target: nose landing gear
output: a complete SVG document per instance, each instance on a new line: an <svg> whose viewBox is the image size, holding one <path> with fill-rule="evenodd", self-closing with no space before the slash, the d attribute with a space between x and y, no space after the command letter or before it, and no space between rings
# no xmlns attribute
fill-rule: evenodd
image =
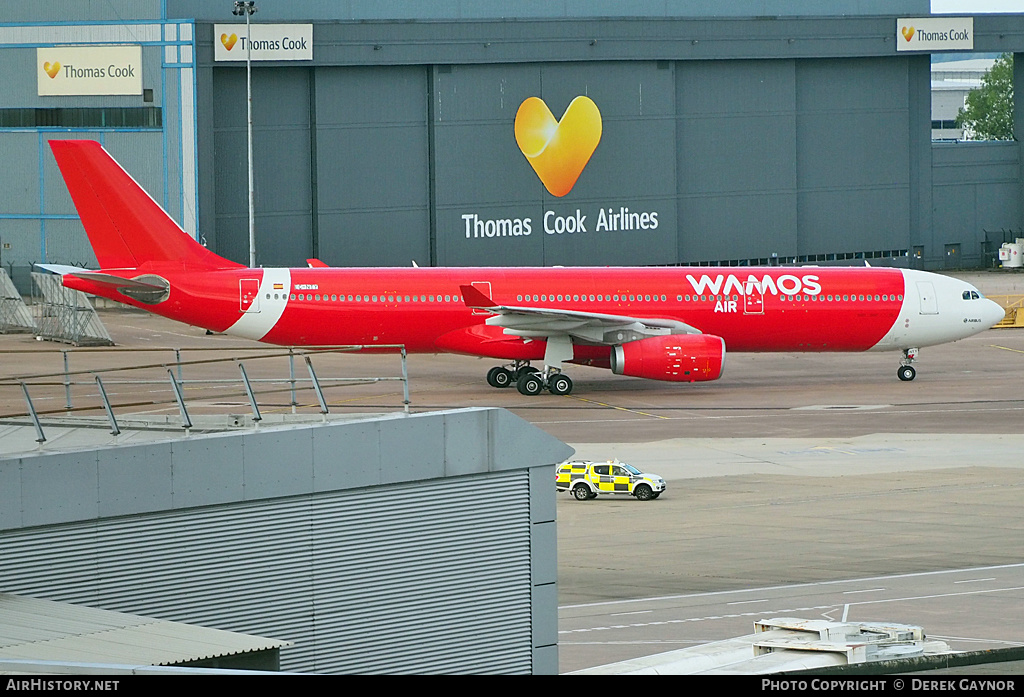
<svg viewBox="0 0 1024 697"><path fill-rule="evenodd" d="M916 371L911 365L917 358L919 352L919 348L909 348L903 350L903 358L897 372L899 379L905 382L912 381L916 376Z"/></svg>

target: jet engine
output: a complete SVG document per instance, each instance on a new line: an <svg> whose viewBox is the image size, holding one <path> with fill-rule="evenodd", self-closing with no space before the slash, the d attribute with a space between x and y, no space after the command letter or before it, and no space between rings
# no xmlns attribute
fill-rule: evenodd
<svg viewBox="0 0 1024 697"><path fill-rule="evenodd" d="M612 347L611 356L611 370L616 374L657 380L681 382L709 381L718 379L723 371L725 355L725 343L721 337L703 334L671 335L651 337Z"/></svg>

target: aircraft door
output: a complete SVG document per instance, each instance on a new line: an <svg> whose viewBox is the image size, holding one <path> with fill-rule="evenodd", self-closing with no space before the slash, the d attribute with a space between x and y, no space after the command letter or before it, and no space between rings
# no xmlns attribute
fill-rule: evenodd
<svg viewBox="0 0 1024 697"><path fill-rule="evenodd" d="M925 281L918 281L917 285L920 307L920 314L926 315L933 314L938 314L937 301L933 283Z"/></svg>
<svg viewBox="0 0 1024 697"><path fill-rule="evenodd" d="M239 283L240 293L240 313L256 313L260 312L259 299L259 293L260 279L240 279Z"/></svg>
<svg viewBox="0 0 1024 697"><path fill-rule="evenodd" d="M745 284L744 301L744 314L764 314L763 293L759 283L753 282L749 282Z"/></svg>

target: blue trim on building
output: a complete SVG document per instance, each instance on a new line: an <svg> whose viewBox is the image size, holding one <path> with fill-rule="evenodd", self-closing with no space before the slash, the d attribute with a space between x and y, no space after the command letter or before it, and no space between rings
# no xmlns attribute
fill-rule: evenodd
<svg viewBox="0 0 1024 697"><path fill-rule="evenodd" d="M39 157L38 161L39 171L39 201L40 223L40 258L45 264L46 258L46 242L45 217L41 217L45 215L45 186L44 182L45 178L45 151L47 144L41 130L38 135L38 141Z"/></svg>
<svg viewBox="0 0 1024 697"><path fill-rule="evenodd" d="M53 220L74 219L78 219L79 215L73 214L12 214L0 213L0 219L21 220Z"/></svg>

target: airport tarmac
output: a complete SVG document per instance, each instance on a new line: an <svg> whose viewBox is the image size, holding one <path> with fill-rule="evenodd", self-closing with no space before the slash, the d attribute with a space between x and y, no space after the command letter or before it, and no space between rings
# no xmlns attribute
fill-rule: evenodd
<svg viewBox="0 0 1024 697"><path fill-rule="evenodd" d="M1024 330L991 330L954 344L923 348L913 383L897 380L898 354L729 354L721 381L681 385L624 378L594 368L568 367L576 386L572 395L530 397L486 386L484 373L497 362L453 356L409 356L411 410L475 406L502 406L572 445L583 459L621 459L664 476L670 489L656 502L604 496L581 503L564 494L558 497L559 549L560 663L564 672L751 632L754 620L771 617L871 619L916 624L960 650L1024 645L1019 613L1024 594L1024 379ZM252 342L218 336L135 311L103 311L102 318L119 347L182 348L184 360L208 357L207 347L238 355ZM59 372L63 346L12 334L0 337L0 376ZM331 412L401 410L400 383L376 383L330 389ZM317 356L317 375L397 375L401 367L396 356ZM149 413L177 414L159 364L152 385L114 385L107 391ZM188 385L186 398L199 411L246 414L246 402L238 387ZM71 369L170 360L171 351L140 354L73 350ZM1024 275L978 274L970 278L985 294L1024 292ZM238 377L232 364L187 365L186 377ZM65 395L60 386L38 389L37 408L60 410ZM291 412L285 391L261 399L264 412ZM0 390L0 407L24 409L19 390ZM312 391L300 392L298 411L315 412ZM76 388L76 404L90 402L85 387ZM269 372L287 375L286 363Z"/></svg>

